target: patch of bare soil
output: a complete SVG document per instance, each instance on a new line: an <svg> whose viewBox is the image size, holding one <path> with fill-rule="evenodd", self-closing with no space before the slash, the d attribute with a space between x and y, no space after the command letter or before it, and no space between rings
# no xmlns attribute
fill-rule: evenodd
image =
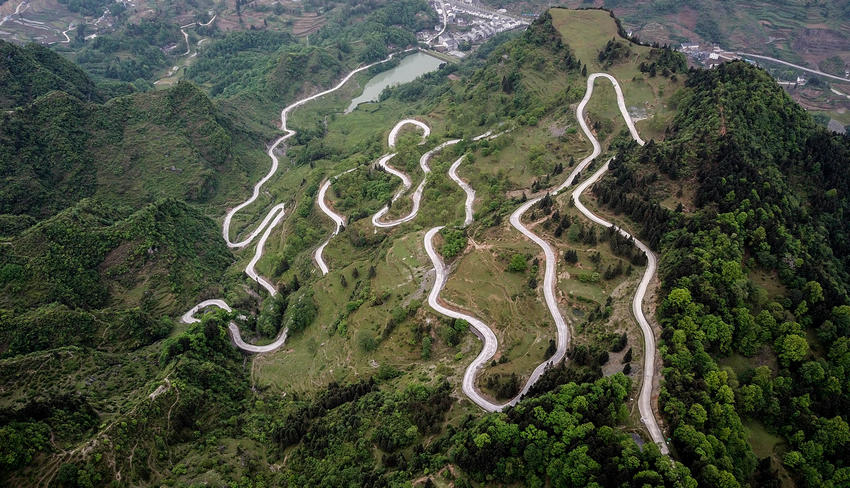
<svg viewBox="0 0 850 488"><path fill-rule="evenodd" d="M812 28L807 28L798 32L791 44L792 48L799 53L814 54L821 54L832 53L850 50L850 37L846 34L832 29Z"/></svg>
<svg viewBox="0 0 850 488"><path fill-rule="evenodd" d="M326 17L318 15L314 13L310 13L300 17L295 17L293 25L293 34L296 36L305 36L317 31L326 24Z"/></svg>

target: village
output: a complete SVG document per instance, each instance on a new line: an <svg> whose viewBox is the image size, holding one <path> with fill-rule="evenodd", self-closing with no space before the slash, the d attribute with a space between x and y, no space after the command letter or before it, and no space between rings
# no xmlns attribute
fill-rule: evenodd
<svg viewBox="0 0 850 488"><path fill-rule="evenodd" d="M442 22L434 27L434 32L420 32L421 41L434 37L434 33L439 33L433 44L435 49L460 58L464 57L474 44L480 44L499 33L530 25L530 21L510 15L505 9L493 10L473 0L435 0L431 2Z"/></svg>

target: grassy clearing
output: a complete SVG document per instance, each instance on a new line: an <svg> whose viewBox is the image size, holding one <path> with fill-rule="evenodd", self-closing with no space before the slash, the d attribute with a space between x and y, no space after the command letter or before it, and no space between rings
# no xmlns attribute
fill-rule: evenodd
<svg viewBox="0 0 850 488"><path fill-rule="evenodd" d="M543 360L549 339L555 338L555 328L542 297L540 287L530 288L529 279L533 276L538 282L542 282L542 251L506 223L501 226L494 228L475 236L464 254L452 264L453 268L441 298L487 323L497 336L499 348L494 359L498 364L485 369L480 378L479 385L491 374L517 373L521 377L526 377ZM514 254L528 255L529 267L535 258L541 260L541 268L536 272L508 272L508 263Z"/></svg>
<svg viewBox="0 0 850 488"><path fill-rule="evenodd" d="M582 62L586 64L588 73L600 71L606 72L617 78L623 88L625 100L630 113L638 118L649 115L649 118L638 123L638 130L645 139L662 137L664 129L672 118L676 108L667 100L673 92L682 86L682 81L673 81L662 76L650 77L639 70L640 63L649 61L651 48L633 43L618 36L615 22L607 12L599 10L569 10L556 8L551 10L553 23ZM595 113L601 116L599 120L610 120L618 124L622 123L610 84L604 80L598 80L588 111L591 115ZM632 52L628 59L620 60L610 66L605 66L598 60L598 54L610 39L617 39L627 44Z"/></svg>
<svg viewBox="0 0 850 488"><path fill-rule="evenodd" d="M507 191L527 189L536 181L540 181L544 186L554 185L558 179L548 180L555 165L561 163L567 168L571 159L578 161L586 155L590 149L579 134L578 125L574 116L574 110L555 117L547 117L534 126L520 126L494 140L480 145L460 168L459 174L475 188L487 187L490 179L504 179Z"/></svg>
<svg viewBox="0 0 850 488"><path fill-rule="evenodd" d="M262 356L255 359L254 380L259 386L270 387L284 391L307 392L333 381L352 381L375 374L381 365L391 366L406 373L397 381L404 383L415 381L429 381L436 377L450 377L458 381L466 363L454 359L459 352L463 357L477 352L478 341L470 334L454 349L427 333L433 342L430 359L423 359L421 341L415 331L429 313L413 305L411 314L402 314L402 319L387 333L388 324L396 309L409 309L416 299L421 302L430 286L424 286L431 265L420 242L424 233L414 232L380 246L375 260L370 260L367 251L350 255L355 260L345 268L333 269L327 276L317 279L313 285L319 313L313 324L304 331L291 337L285 348L275 353ZM357 297L363 288L368 286L372 298L358 305ZM362 347L366 337L376 340L377 346L372 350ZM369 278L369 266L375 266L375 277Z"/></svg>
<svg viewBox="0 0 850 488"><path fill-rule="evenodd" d="M748 435L748 441L754 452L760 458L769 457L778 454L778 450L785 444L782 438L767 431L765 427L760 422L753 420L748 420L743 424Z"/></svg>

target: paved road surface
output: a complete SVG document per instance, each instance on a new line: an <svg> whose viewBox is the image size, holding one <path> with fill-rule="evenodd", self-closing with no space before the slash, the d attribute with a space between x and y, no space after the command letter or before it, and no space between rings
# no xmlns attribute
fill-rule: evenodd
<svg viewBox="0 0 850 488"><path fill-rule="evenodd" d="M463 155L456 160L450 168L448 173L451 179L455 181L464 191L466 195L465 204L465 214L464 227L469 226L473 221L473 206L475 195L474 189L459 177L457 173L458 168L465 158L467 156Z"/></svg>
<svg viewBox="0 0 850 488"><path fill-rule="evenodd" d="M439 294L445 285L447 274L442 260L433 247L433 238L443 227L436 227L429 230L424 239L426 250L435 268L436 280L429 296L429 305L440 313L449 317L467 320L472 326L475 333L484 343L482 350L465 371L462 389L471 400L488 411L497 411L518 401L539 378L548 366L564 359L569 341L569 329L559 309L554 292L557 278L557 257L552 247L522 224L522 215L543 197L538 197L523 204L510 216L510 223L543 250L545 257L545 268L543 289L546 302L557 328L557 352L548 360L539 365L530 376L519 395L505 404L496 404L482 397L474 385L478 370L492 358L498 348L496 336L487 325L475 317L446 307L439 302ZM655 360L656 346L653 332L643 312L642 307L648 285L657 270L657 258L646 245L635 239L635 245L645 253L648 261L646 270L632 302L632 310L641 328L644 338L644 375L638 402L642 422L646 425L652 439L665 455L669 451L651 407L652 384L655 373ZM577 175L601 153L600 144L588 127L584 117L584 109L592 96L595 79L605 78L613 84L617 98L618 106L632 136L640 145L644 145L627 110L621 87L615 78L605 73L595 73L588 78L586 94L579 105L576 114L583 131L591 142L593 149L590 155L580 162L563 183L554 190L553 195L574 183ZM577 208L591 220L606 227L614 225L590 213L580 200L581 193L594 183L609 168L607 163L573 191L573 197ZM451 174L461 162L461 157L452 167L449 175L463 187L464 183ZM633 236L618 228L621 234L628 238Z"/></svg>
<svg viewBox="0 0 850 488"><path fill-rule="evenodd" d="M262 179L255 184L252 194L249 198L232 209L226 214L222 228L222 234L229 248L242 248L251 243L258 235L263 234L257 245L254 255L244 271L267 290L272 297L278 292L272 284L258 274L255 269L255 265L261 259L265 243L273 229L284 217L285 204L279 203L271 208L259 226L255 229L243 241L234 242L230 240L230 225L233 217L238 211L257 200L262 186L276 174L280 162L275 154L276 148L297 133L287 127L287 119L292 110L306 103L338 90L355 75L376 65L388 61L394 57L395 53L389 55L386 59L360 67L350 72L334 87L295 102L281 110L281 127L284 133L270 147L267 152L272 162L270 170ZM270 352L284 345L288 330L283 329L277 339L269 345L259 346L250 345L243 341L235 324L231 323L229 328L234 344L244 351L252 353ZM224 300L204 300L182 316L182 320L187 323L195 321L194 312L211 305L230 311Z"/></svg>
<svg viewBox="0 0 850 488"><path fill-rule="evenodd" d="M781 60L772 57L750 53L736 52L737 55L745 57L752 57L774 62L788 66L811 73L821 76L847 83L850 83L850 79L830 74L817 70L798 65Z"/></svg>
<svg viewBox="0 0 850 488"><path fill-rule="evenodd" d="M318 193L317 201L321 211L331 218L334 222L335 228L332 234L318 247L314 253L315 260L323 275L328 274L329 270L323 258L323 251L333 237L341 231L345 224L345 217L337 213L327 205L325 197L327 192L333 180L329 179L324 182ZM334 177L335 181L338 177L353 171L358 168L352 168Z"/></svg>
<svg viewBox="0 0 850 488"><path fill-rule="evenodd" d="M230 322L228 328L232 341L236 347L247 352L256 353L270 352L276 350L284 344L287 336L287 329L283 329L272 343L265 345L259 346L246 343L242 338L238 327L234 322ZM200 310L209 307L217 307L232 313L232 309L223 300L217 299L212 299L200 303L184 314L180 319L185 323L195 323L201 321L193 315Z"/></svg>
<svg viewBox="0 0 850 488"><path fill-rule="evenodd" d="M426 153L420 158L420 165L426 174L412 195L412 208L408 214L395 220L387 221L381 220L390 209L389 205L385 206L372 216L372 222L375 227L382 228L391 228L414 219L418 213L424 188L430 168L426 165L429 158L437 151L448 145L459 142L459 140L446 142ZM392 167L388 163L397 153L390 153L381 157L377 164L388 172L402 179L403 187L392 196L391 204L403 195L413 184L408 175ZM422 143L430 134L430 127L420 121L413 119L403 119L391 131L388 138L388 145L394 149L399 130L405 125L415 125L423 130Z"/></svg>
<svg viewBox="0 0 850 488"><path fill-rule="evenodd" d="M641 328L644 341L644 372L638 402L641 419L653 440L659 447L663 454L669 454L669 450L651 406L653 381L655 376L655 357L657 348L653 331L642 309L643 301L649 284L657 270L657 260L655 254L643 243L635 238L634 243L647 257L647 266L632 302L632 311ZM578 115L581 127L585 134L592 142L594 149L592 156L594 159L599 153L599 143L587 126L583 116L583 108L592 93L593 82L600 77L604 77L613 83L617 95L619 108L632 136L642 146L645 142L640 138L628 113L619 83L611 75L597 73L590 76L588 80L588 90L580 106ZM572 196L576 208L590 220L607 228L613 226L613 224L591 213L580 200L582 193L602 176L607 171L610 160L575 189ZM625 238L632 238L631 234L621 229L617 229ZM586 160L581 162L585 164L590 161Z"/></svg>

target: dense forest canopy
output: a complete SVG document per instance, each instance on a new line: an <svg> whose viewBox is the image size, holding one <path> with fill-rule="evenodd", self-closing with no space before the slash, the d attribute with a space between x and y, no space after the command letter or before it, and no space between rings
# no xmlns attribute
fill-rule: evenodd
<svg viewBox="0 0 850 488"><path fill-rule="evenodd" d="M842 486L850 473L847 455L850 438L846 416L850 403L850 394L846 388L848 316L848 228L845 217L849 209L848 178L850 139L827 132L786 95L765 72L741 62L724 64L712 71L692 71L679 102L680 109L664 141L642 147L624 146L611 165L612 177L595 188L602 202L645 223L644 233L661 251L661 278L666 297L658 311L663 330L666 371L662 407L671 422L677 450L701 482L715 486L726 472L742 483L754 478L760 484L777 482L777 467L768 458L758 461L748 445L742 421L752 418L782 436L788 444L782 467L795 473L804 486ZM672 211L657 204L662 195L650 168L657 168L676 185L694 182L697 186L693 201ZM719 367L723 359L736 353L753 359L740 371ZM774 292L751 277L766 270L785 286Z"/></svg>

